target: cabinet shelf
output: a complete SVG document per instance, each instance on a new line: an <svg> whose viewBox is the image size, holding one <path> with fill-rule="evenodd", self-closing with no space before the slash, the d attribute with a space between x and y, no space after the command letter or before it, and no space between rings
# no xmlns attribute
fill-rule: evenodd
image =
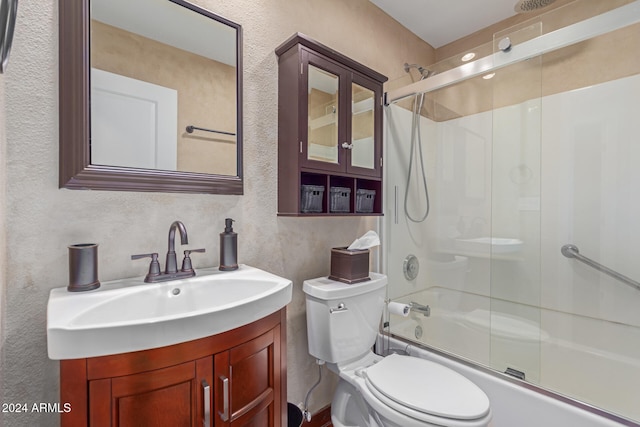
<svg viewBox="0 0 640 427"><path fill-rule="evenodd" d="M309 121L309 129L315 130L327 126L336 125L336 115L333 113L331 113L326 115L313 119Z"/></svg>
<svg viewBox="0 0 640 427"><path fill-rule="evenodd" d="M372 98L370 98L357 102L353 102L352 105L352 112L355 116L356 115L367 112L374 111L374 103Z"/></svg>
<svg viewBox="0 0 640 427"><path fill-rule="evenodd" d="M278 173L278 215L306 217L319 216L361 216L382 215L382 86L387 78L373 70L299 33L293 36L276 49L279 64Z"/></svg>
<svg viewBox="0 0 640 427"><path fill-rule="evenodd" d="M382 216L382 200L381 196L382 180L374 178L355 177L345 174L326 174L304 168L300 172L300 185L314 193L305 194L301 190L300 200L293 198L287 199L292 207L290 212L279 212L278 216L298 216L302 217L323 216ZM331 188L349 188L348 212L337 212L332 209ZM373 198L371 211L359 211L358 197L365 197L360 190L366 190L366 196ZM313 204L319 211L309 211L303 212L297 209L298 202L309 208L308 197L314 197Z"/></svg>

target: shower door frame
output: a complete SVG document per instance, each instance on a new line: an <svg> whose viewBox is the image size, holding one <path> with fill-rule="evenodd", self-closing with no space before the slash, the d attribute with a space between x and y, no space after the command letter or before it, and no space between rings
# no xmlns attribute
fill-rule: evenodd
<svg viewBox="0 0 640 427"><path fill-rule="evenodd" d="M458 83L467 79L491 72L528 59L566 47L594 37L614 31L640 22L640 0L636 1L596 16L540 36L512 47L507 51L501 51L455 68L416 82L398 89L385 92L384 97L385 106L414 95L432 92Z"/></svg>

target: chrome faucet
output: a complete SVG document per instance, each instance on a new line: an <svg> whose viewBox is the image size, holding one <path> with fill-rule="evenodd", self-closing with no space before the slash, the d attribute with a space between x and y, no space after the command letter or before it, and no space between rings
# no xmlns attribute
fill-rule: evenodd
<svg viewBox="0 0 640 427"><path fill-rule="evenodd" d="M150 257L152 261L149 267L149 272L145 277L144 281L148 283L160 282L195 276L196 274L191 262L190 254L194 252L204 253L206 249L199 249L185 250L182 264L182 268L178 271L175 249L175 238L176 230L180 231L181 244L184 245L188 244L188 237L186 228L182 222L176 220L170 226L168 238L168 250L166 258L165 272L161 272L160 265L158 261L158 253L140 254L131 256L132 260Z"/></svg>
<svg viewBox="0 0 640 427"><path fill-rule="evenodd" d="M177 262L175 250L175 234L177 228L180 233L181 240L181 244L184 245L188 244L188 237L186 228L181 221L174 221L171 225L169 230L168 241L168 251L166 257L165 274L172 274L177 272Z"/></svg>
<svg viewBox="0 0 640 427"><path fill-rule="evenodd" d="M410 312L414 312L421 313L423 316L428 317L431 315L431 310L429 305L423 305L413 301L409 303L409 308Z"/></svg>

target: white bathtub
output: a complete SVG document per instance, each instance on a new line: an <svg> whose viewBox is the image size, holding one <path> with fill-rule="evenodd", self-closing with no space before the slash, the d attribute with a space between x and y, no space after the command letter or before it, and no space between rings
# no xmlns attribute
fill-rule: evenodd
<svg viewBox="0 0 640 427"><path fill-rule="evenodd" d="M609 419L583 405L573 405L555 397L548 396L542 392L533 390L499 376L440 355L434 352L423 349L396 338L379 337L377 348L388 345L396 349L403 349L413 356L430 360L449 367L465 376L479 386L486 393L490 400L493 416L491 427L614 427L629 426L636 427L640 425L623 419Z"/></svg>
<svg viewBox="0 0 640 427"><path fill-rule="evenodd" d="M409 344L413 355L441 361L466 375L481 386L491 398L495 416L494 427L571 427L640 426L626 419L640 420L640 357L638 328L510 303L492 301L489 297L441 288L431 289L401 298L400 303L414 301L431 307L431 316L426 317L413 313L408 317L390 316L390 332L401 339L393 342L390 348L403 348ZM510 368L525 372L527 381L525 385L489 370L478 366L489 366L500 372ZM460 363L454 358L444 357L436 352L423 350L429 346L474 362L469 364ZM590 406L591 404L621 416L611 416ZM569 396L576 400L557 398L558 394ZM543 390L554 390L557 394L549 393Z"/></svg>

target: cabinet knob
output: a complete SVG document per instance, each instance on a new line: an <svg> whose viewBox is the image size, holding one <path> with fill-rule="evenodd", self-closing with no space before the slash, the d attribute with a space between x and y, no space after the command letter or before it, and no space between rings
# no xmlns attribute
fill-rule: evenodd
<svg viewBox="0 0 640 427"><path fill-rule="evenodd" d="M342 148L349 149L353 149L353 144L351 143L343 142L342 144Z"/></svg>

